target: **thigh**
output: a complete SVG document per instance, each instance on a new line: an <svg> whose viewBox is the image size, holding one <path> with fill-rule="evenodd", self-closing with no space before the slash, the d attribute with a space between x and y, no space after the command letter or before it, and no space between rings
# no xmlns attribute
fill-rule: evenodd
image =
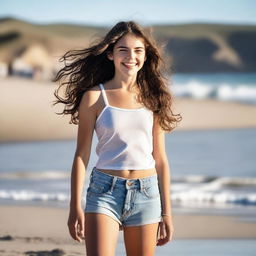
<svg viewBox="0 0 256 256"><path fill-rule="evenodd" d="M124 227L124 238L127 256L153 256L155 251L157 240L157 232L159 223L152 223L154 224L150 224L139 226L132 226Z"/></svg>
<svg viewBox="0 0 256 256"><path fill-rule="evenodd" d="M119 232L119 223L112 218L104 214L96 213L85 213L85 238L86 250L87 256L114 256Z"/></svg>

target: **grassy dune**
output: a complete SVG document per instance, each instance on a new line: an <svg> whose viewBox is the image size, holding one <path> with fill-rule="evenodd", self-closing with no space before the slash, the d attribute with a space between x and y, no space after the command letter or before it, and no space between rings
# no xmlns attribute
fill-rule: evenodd
<svg viewBox="0 0 256 256"><path fill-rule="evenodd" d="M256 70L256 59L252 57L256 55L256 26L250 25L203 24L196 24L170 25L157 25L153 26L153 32L158 41L166 45L165 51L165 55L171 57L172 61L172 69L177 72L251 72ZM53 58L60 57L66 50L85 47L107 31L107 28L101 27L81 25L63 24L47 24L49 25L33 24L20 20L9 18L0 19L0 61L5 61L9 62L28 47L34 44L38 44L45 48Z"/></svg>

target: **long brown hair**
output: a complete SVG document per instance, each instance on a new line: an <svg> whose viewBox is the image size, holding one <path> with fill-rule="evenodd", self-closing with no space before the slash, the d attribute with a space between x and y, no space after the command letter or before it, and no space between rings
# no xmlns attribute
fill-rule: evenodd
<svg viewBox="0 0 256 256"><path fill-rule="evenodd" d="M71 114L71 119L70 123L77 124L79 123L78 109L83 95L86 91L98 84L111 80L114 76L114 63L107 58L108 52L112 52L114 46L120 38L129 33L131 33L144 40L146 52L146 60L143 66L137 73L137 82L139 89L139 93L138 98L143 105L154 112L157 116L162 129L169 132L174 129L182 118L180 114L174 114L172 110L172 95L168 87L168 81L163 74L164 62L161 56L159 48L149 32L133 21L127 22L119 22L109 31L101 41L87 48L80 50L70 50L59 60L65 63L64 67L58 71L54 81L60 81L59 87L55 90L54 95L58 99L54 101L53 105L60 103L66 104L63 112L56 114ZM65 99L58 94L63 85L65 88Z"/></svg>

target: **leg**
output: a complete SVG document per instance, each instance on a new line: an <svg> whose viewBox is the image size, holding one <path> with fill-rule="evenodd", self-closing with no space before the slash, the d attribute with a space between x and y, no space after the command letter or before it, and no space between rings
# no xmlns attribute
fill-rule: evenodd
<svg viewBox="0 0 256 256"><path fill-rule="evenodd" d="M152 223L154 224L149 224L140 226L136 226L124 227L124 238L127 256L153 256L155 251L157 236L157 232L159 223Z"/></svg>
<svg viewBox="0 0 256 256"><path fill-rule="evenodd" d="M85 213L85 240L87 256L114 256L117 241L119 232L119 223L112 218L104 214L96 213Z"/></svg>

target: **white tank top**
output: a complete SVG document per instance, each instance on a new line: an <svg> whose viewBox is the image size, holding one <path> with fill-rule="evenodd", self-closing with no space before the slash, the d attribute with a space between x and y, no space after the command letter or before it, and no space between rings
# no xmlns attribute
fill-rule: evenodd
<svg viewBox="0 0 256 256"><path fill-rule="evenodd" d="M155 166L155 161L152 154L153 148L152 138L153 126L153 112L145 107L134 109L127 109L111 106L109 104L103 85L100 84L101 91L104 99L105 107L96 119L95 129L98 139L98 143L96 147L96 152L99 157L95 166L100 169L110 169L117 170L130 169L134 170L154 168Z"/></svg>

